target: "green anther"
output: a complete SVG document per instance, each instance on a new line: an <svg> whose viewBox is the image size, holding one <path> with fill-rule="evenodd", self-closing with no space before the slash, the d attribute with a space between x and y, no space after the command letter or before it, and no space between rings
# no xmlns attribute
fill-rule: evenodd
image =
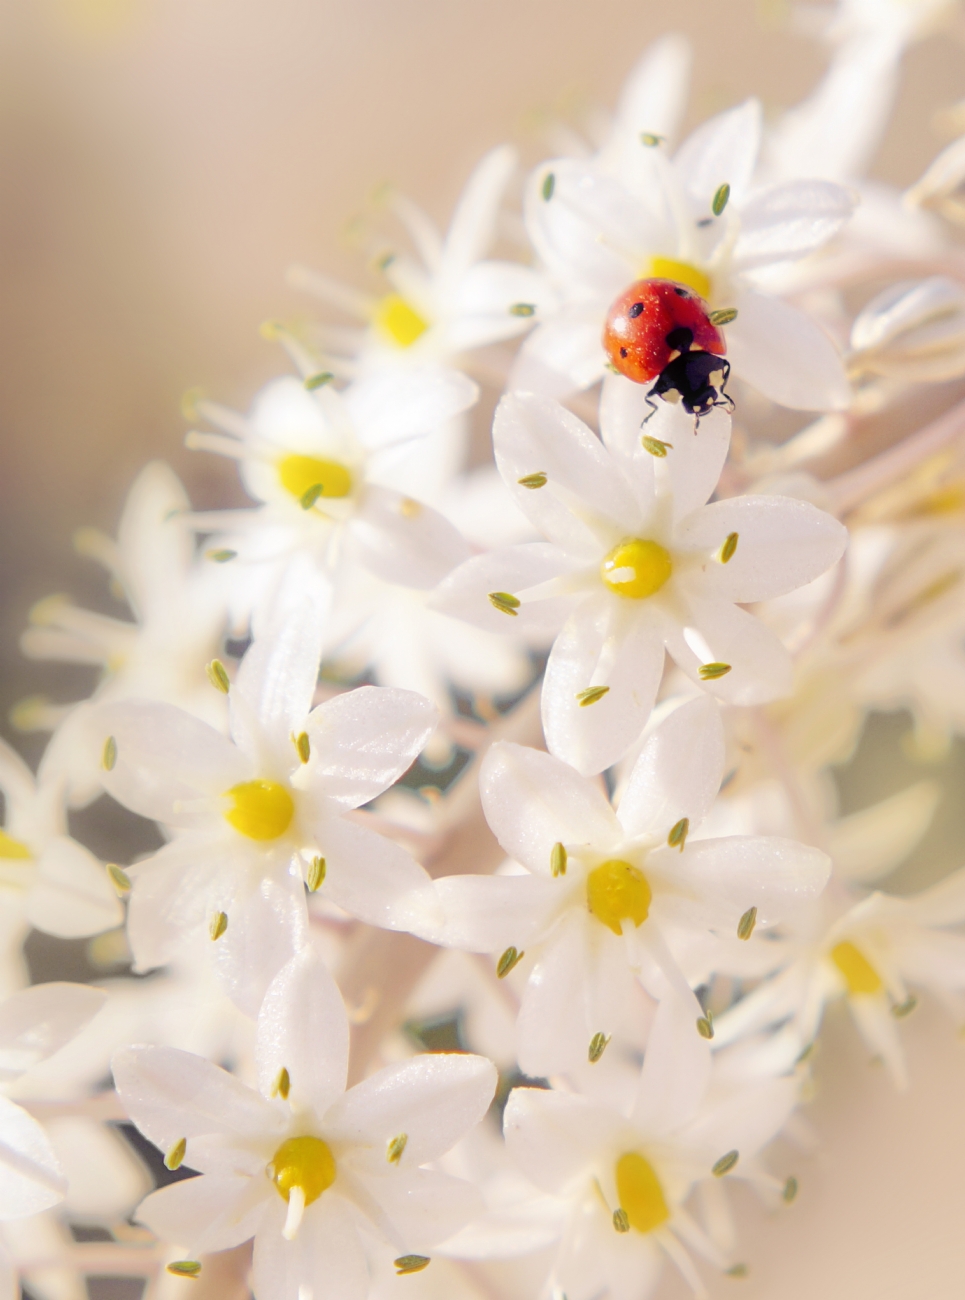
<svg viewBox="0 0 965 1300"><path fill-rule="evenodd" d="M541 189L543 199L548 202L553 196L555 188L555 174L551 172L544 177Z"/></svg>
<svg viewBox="0 0 965 1300"><path fill-rule="evenodd" d="M681 852L683 851L689 831L689 819L685 817L677 822L670 830L667 841L669 847L678 847Z"/></svg>
<svg viewBox="0 0 965 1300"><path fill-rule="evenodd" d="M795 1060L794 1065L801 1064L810 1058L814 1052L815 1048L815 1042L813 1039L799 1054Z"/></svg>
<svg viewBox="0 0 965 1300"><path fill-rule="evenodd" d="M309 892L313 893L317 891L325 879L327 867L326 860L323 856L315 856L310 863L307 874L307 885Z"/></svg>
<svg viewBox="0 0 965 1300"><path fill-rule="evenodd" d="M279 1072L272 1086L271 1093L273 1097L277 1095L282 1097L282 1099L287 1100L290 1091L291 1083L289 1071L286 1067L282 1067Z"/></svg>
<svg viewBox="0 0 965 1300"><path fill-rule="evenodd" d="M299 498L299 503L302 509L306 511L312 508L324 492L324 485L320 483L312 484Z"/></svg>
<svg viewBox="0 0 965 1300"><path fill-rule="evenodd" d="M748 1274L748 1266L743 1263L738 1263L725 1270L725 1276L736 1278L745 1278Z"/></svg>
<svg viewBox="0 0 965 1300"><path fill-rule="evenodd" d="M206 553L206 558L217 563L225 563L237 557L237 551L226 548L210 550Z"/></svg>
<svg viewBox="0 0 965 1300"><path fill-rule="evenodd" d="M655 438L644 434L641 439L641 444L646 451L653 456L659 458L665 458L668 450L673 448L673 444Z"/></svg>
<svg viewBox="0 0 965 1300"><path fill-rule="evenodd" d="M705 681L718 679L724 676L730 672L732 665L720 662L711 662L700 666L698 671L701 679Z"/></svg>
<svg viewBox="0 0 965 1300"><path fill-rule="evenodd" d="M741 940L749 940L755 928L757 916L757 906L752 906L740 918L737 929L737 937Z"/></svg>
<svg viewBox="0 0 965 1300"><path fill-rule="evenodd" d="M133 886L129 876L118 864L112 863L106 863L105 866L112 883L119 894L127 894Z"/></svg>
<svg viewBox="0 0 965 1300"><path fill-rule="evenodd" d="M599 1031L592 1038L589 1045L588 1054L588 1059L589 1063L597 1063L601 1058L608 1045L611 1040L611 1036Z"/></svg>
<svg viewBox="0 0 965 1300"><path fill-rule="evenodd" d="M298 734L294 739L294 744L300 760L302 764L307 764L310 758L311 749L310 744L310 739L306 731Z"/></svg>
<svg viewBox="0 0 965 1300"><path fill-rule="evenodd" d="M510 306L509 310L510 314L517 317L528 318L535 315L536 309L534 304L520 302Z"/></svg>
<svg viewBox="0 0 965 1300"><path fill-rule="evenodd" d="M720 550L720 562L724 564L728 563L733 557L737 548L739 537L738 532L731 532L726 538Z"/></svg>
<svg viewBox="0 0 965 1300"><path fill-rule="evenodd" d="M510 946L502 953L497 964L497 977L501 979L507 976L519 962L526 953L517 950L515 946Z"/></svg>
<svg viewBox="0 0 965 1300"><path fill-rule="evenodd" d="M713 1020L711 1013L708 1011L706 1015L697 1019L696 1024L697 1029L700 1036L708 1040L713 1039L714 1035Z"/></svg>
<svg viewBox="0 0 965 1300"><path fill-rule="evenodd" d="M584 689L576 694L576 698L580 707L586 707L595 703L601 699L608 693L610 688L607 686L597 686Z"/></svg>
<svg viewBox="0 0 965 1300"><path fill-rule="evenodd" d="M566 874L568 857L565 847L560 841L553 845L550 856L551 875L555 878Z"/></svg>
<svg viewBox="0 0 965 1300"><path fill-rule="evenodd" d="M408 1139L406 1133L401 1133L395 1137L388 1143L387 1150L387 1162L394 1164L398 1164L404 1152Z"/></svg>
<svg viewBox="0 0 965 1300"><path fill-rule="evenodd" d="M517 480L518 484L528 489L533 490L543 487L547 481L547 475L543 472L537 472L525 476Z"/></svg>
<svg viewBox="0 0 965 1300"><path fill-rule="evenodd" d="M228 927L228 917L225 912L219 911L212 915L209 925L209 933L212 941L218 940L226 931Z"/></svg>
<svg viewBox="0 0 965 1300"><path fill-rule="evenodd" d="M394 1263L397 1275L402 1275L414 1273L421 1271L427 1267L431 1261L429 1257L412 1254L399 1257L395 1259Z"/></svg>
<svg viewBox="0 0 965 1300"><path fill-rule="evenodd" d="M304 380L304 388L309 391L314 391L324 386L333 381L334 376L331 372L323 371L310 376Z"/></svg>
<svg viewBox="0 0 965 1300"><path fill-rule="evenodd" d="M230 680L224 664L219 659L215 659L206 664L206 674L212 686L222 693L228 695L230 688Z"/></svg>
<svg viewBox="0 0 965 1300"><path fill-rule="evenodd" d="M656 147L663 143L665 138L658 134L644 132L640 134L640 141L644 146L649 148Z"/></svg>
<svg viewBox="0 0 965 1300"><path fill-rule="evenodd" d="M116 763L117 755L117 744L114 736L109 736L105 741L102 754L102 766L107 771L112 771Z"/></svg>
<svg viewBox="0 0 965 1300"><path fill-rule="evenodd" d="M377 259L375 265L378 270L385 271L390 267L396 259L396 254L392 252L387 252Z"/></svg>
<svg viewBox="0 0 965 1300"><path fill-rule="evenodd" d="M798 1191L798 1180L793 1176L789 1176L784 1186L782 1193L782 1197L786 1204L790 1204L796 1198Z"/></svg>
<svg viewBox="0 0 965 1300"><path fill-rule="evenodd" d="M490 592L489 599L493 606L501 612L515 617L520 604L519 599L510 593L502 592Z"/></svg>
<svg viewBox="0 0 965 1300"><path fill-rule="evenodd" d="M738 318L738 312L736 308L725 308L723 309L715 309L709 313L709 319L712 325L716 327L724 326L729 324Z"/></svg>
<svg viewBox="0 0 965 1300"><path fill-rule="evenodd" d="M164 1164L167 1169L173 1171L178 1169L183 1162L186 1151L186 1138L182 1137L170 1149L164 1157Z"/></svg>
<svg viewBox="0 0 965 1300"><path fill-rule="evenodd" d="M719 1178L724 1176L737 1165L739 1158L739 1152L735 1149L728 1152L713 1164L711 1171L714 1176Z"/></svg>
<svg viewBox="0 0 965 1300"><path fill-rule="evenodd" d="M620 1233L625 1233L629 1232L631 1227L628 1215L624 1209L619 1208L613 1212L613 1225L615 1230Z"/></svg>
<svg viewBox="0 0 965 1300"><path fill-rule="evenodd" d="M712 211L715 216L720 216L725 209L730 198L731 188L728 183L723 183L718 188L712 201Z"/></svg>
<svg viewBox="0 0 965 1300"><path fill-rule="evenodd" d="M202 1267L200 1261L186 1260L179 1260L167 1264L166 1271L175 1276L192 1278L196 1279L199 1275Z"/></svg>
<svg viewBox="0 0 965 1300"><path fill-rule="evenodd" d="M911 1013L917 1007L917 999L911 994L905 1002L891 1006L891 1014L898 1019L903 1018Z"/></svg>

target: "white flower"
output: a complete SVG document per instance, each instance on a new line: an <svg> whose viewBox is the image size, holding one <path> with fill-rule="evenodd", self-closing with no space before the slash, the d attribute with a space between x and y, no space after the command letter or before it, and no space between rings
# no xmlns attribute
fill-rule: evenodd
<svg viewBox="0 0 965 1300"><path fill-rule="evenodd" d="M690 1021L672 997L657 1012L633 1104L623 1109L567 1092L518 1087L511 1094L503 1119L509 1152L536 1187L565 1201L569 1212L549 1283L572 1300L588 1300L605 1294L613 1300L644 1300L656 1284L666 1255L700 1296L707 1293L686 1248L694 1249L721 1269L733 1263L701 1230L683 1205L696 1184L714 1181L715 1169L777 1188L756 1162L757 1153L780 1129L796 1101L797 1083L790 1077L743 1082L739 1088L712 1089L709 1046L692 1032Z"/></svg>
<svg viewBox="0 0 965 1300"><path fill-rule="evenodd" d="M714 307L738 311L725 336L734 372L781 405L806 409L845 408L851 395L842 364L832 340L801 311L759 289L758 278L770 268L805 257L834 236L852 214L852 198L842 187L821 180L795 180L761 189L752 185L761 138L761 109L754 100L705 122L668 159L658 138L645 132L638 140L635 158L618 155L618 172L613 175L603 163L559 159L540 165L529 182L525 217L533 244L565 298L558 311L539 324L522 348L512 384L516 389L535 387L561 395L597 381L604 373L603 327L610 304L636 280L656 275L687 284Z"/></svg>
<svg viewBox="0 0 965 1300"><path fill-rule="evenodd" d="M851 333L852 367L909 382L943 382L960 377L965 371L965 288L942 275L923 280L898 282L890 286L865 306L854 321Z"/></svg>
<svg viewBox="0 0 965 1300"><path fill-rule="evenodd" d="M829 864L825 854L787 839L748 836L708 839L693 836L717 795L724 768L723 730L716 705L703 697L681 706L651 732L615 811L597 786L551 755L501 741L488 750L479 775L484 813L504 850L527 870L524 876L449 876L434 882L444 921L434 929L427 920L427 937L449 946L499 953L511 947L535 960L517 1023L517 1053L521 1069L534 1077L568 1069L585 1060L595 1035L631 1034L641 1015L638 978L653 997L662 998L670 987L690 1004L691 1033L701 1013L672 951L689 935L717 931L732 936L753 907L752 924L770 926L795 902L815 896L828 880Z"/></svg>
<svg viewBox="0 0 965 1300"><path fill-rule="evenodd" d="M78 608L62 596L49 597L33 607L20 645L29 657L98 666L104 674L92 697L102 702L133 698L162 700L183 708L222 728L225 721L224 702L210 688L203 667L219 650L227 619L225 584L216 569L195 564L193 534L185 519L190 505L181 483L165 464L153 461L143 469L129 491L115 542L90 528L77 533L76 548L100 562L111 575L114 591L130 605L133 622ZM45 761L48 769L63 768L68 778L71 804L86 804L99 794L99 752L91 749L86 727L87 707L44 707L28 700L14 715L19 725L57 728Z"/></svg>
<svg viewBox="0 0 965 1300"><path fill-rule="evenodd" d="M295 556L307 557L315 568L316 599L323 600L332 585L346 584L350 594L356 565L389 582L424 589L432 588L469 550L455 528L436 511L392 486L403 459L426 433L472 405L478 393L475 384L455 372L419 369L402 374L371 375L340 393L326 383L312 392L292 376L271 382L258 397L248 419L205 403L199 409L224 432L188 434L188 445L239 459L244 488L263 505L257 509L195 517L200 528L230 530L213 541L211 552L217 559L225 555L236 571L236 601L243 611L264 609Z"/></svg>
<svg viewBox="0 0 965 1300"><path fill-rule="evenodd" d="M499 550L471 559L448 576L435 597L438 607L493 631L513 620L513 631L558 634L550 655L542 696L543 725L549 749L586 774L616 763L640 734L652 708L662 676L665 648L688 677L730 703L755 704L790 690L791 661L778 637L739 605L787 593L817 577L841 556L848 536L839 522L804 501L758 495L706 503L716 485L729 443L730 421L722 411L711 412L695 437L692 418L663 403L640 438L646 390L621 378L605 385L601 414L603 444L581 421L548 398L513 393L502 400L493 426L496 461L519 506L549 541Z"/></svg>
<svg viewBox="0 0 965 1300"><path fill-rule="evenodd" d="M307 604L269 636L255 642L245 656L230 691L231 741L185 712L161 704L135 703L106 706L97 716L109 754L103 778L106 789L123 804L177 832L171 843L129 871L133 880L128 919L130 943L140 969L163 964L186 938L210 925L221 970L238 1005L256 1010L266 986L299 942L306 916L304 881L351 914L372 924L398 928L405 925L405 895L429 883L425 872L404 850L344 814L382 793L412 764L434 727L437 710L415 693L366 686L311 709L319 665L320 631L316 612Z"/></svg>
<svg viewBox="0 0 965 1300"><path fill-rule="evenodd" d="M105 993L86 986L59 982L37 985L13 995L0 1005L0 1080L5 1086L14 1082L33 1066L51 1056L83 1028L104 1003ZM0 1094L0 1220L18 1219L47 1209L64 1199L67 1184L42 1125L25 1110Z"/></svg>
<svg viewBox="0 0 965 1300"><path fill-rule="evenodd" d="M300 1300L307 1296L363 1300L369 1287L365 1248L374 1238L381 1254L422 1254L463 1225L479 1207L478 1194L469 1184L423 1166L438 1159L485 1114L495 1090L496 1071L488 1061L468 1054L423 1056L385 1068L346 1092L348 1025L339 994L323 966L306 950L289 961L269 990L258 1021L258 1092L202 1058L167 1048L129 1048L116 1053L113 1065L116 1087L137 1127L166 1154L177 1148L185 1165L202 1173L152 1194L141 1205L138 1218L165 1240L200 1254L231 1248L254 1236L253 1290L258 1300Z"/></svg>
<svg viewBox="0 0 965 1300"><path fill-rule="evenodd" d="M124 911L103 867L92 853L67 834L63 779L58 773L50 774L43 761L37 779L11 747L0 741L0 784L6 807L4 830L0 831L0 879L5 890L2 917L4 980L19 983L20 948L29 926L62 938L87 937L113 928L123 923Z"/></svg>
<svg viewBox="0 0 965 1300"><path fill-rule="evenodd" d="M477 166L463 191L444 240L423 212L406 200L394 198L393 209L409 232L420 259L383 250L377 264L390 284L390 292L379 300L341 286L313 272L296 267L291 276L294 283L316 293L332 305L368 323L368 330L320 329L321 342L332 354L333 369L364 375L404 366L450 363L469 350L521 335L550 295L544 276L530 267L507 261L483 260L496 237L500 203L517 165L516 151L504 145L489 152Z"/></svg>

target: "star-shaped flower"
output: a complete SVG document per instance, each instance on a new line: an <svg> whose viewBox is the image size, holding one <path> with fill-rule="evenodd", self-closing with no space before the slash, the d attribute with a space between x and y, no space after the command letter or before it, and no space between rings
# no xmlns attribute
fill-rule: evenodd
<svg viewBox="0 0 965 1300"><path fill-rule="evenodd" d="M532 243L563 298L559 310L539 324L522 348L513 386L565 394L595 382L604 374L603 327L610 305L638 278L657 277L686 283L714 308L736 311L726 333L729 359L736 373L782 406L807 409L834 409L847 407L851 394L840 356L830 338L803 312L763 290L767 270L807 256L838 232L851 215L853 200L848 191L826 180L794 180L760 189L752 183L763 131L760 105L753 99L702 124L670 158L652 127L639 136L634 158L620 150L614 175L605 158L586 162L559 158L537 167L528 185L525 214Z"/></svg>
<svg viewBox="0 0 965 1300"><path fill-rule="evenodd" d="M306 1293L338 1300L364 1300L368 1287L366 1248L375 1239L379 1253L392 1250L400 1268L426 1265L425 1252L466 1223L480 1206L478 1194L470 1184L424 1166L436 1160L485 1115L496 1086L496 1070L486 1059L467 1054L434 1054L391 1065L345 1092L349 1028L338 990L309 948L290 960L269 989L257 1023L258 1091L206 1060L171 1048L127 1048L114 1055L113 1069L117 1089L136 1125L169 1159L201 1171L198 1178L180 1181L147 1197L138 1217L161 1238L199 1254L227 1249L254 1237L253 1289L257 1300L297 1300Z"/></svg>
<svg viewBox="0 0 965 1300"><path fill-rule="evenodd" d="M502 741L488 751L479 774L484 812L503 849L527 870L525 875L445 877L434 882L443 920L425 920L425 936L448 946L504 954L504 963L525 952L534 961L517 1022L517 1053L521 1068L532 1077L566 1070L593 1057L593 1045L633 1024L638 978L653 997L664 997L669 987L689 1003L691 1032L701 1013L672 951L690 933L718 932L731 936L775 923L794 903L816 896L830 873L828 859L819 851L784 838L752 836L700 839L699 827L717 795L724 768L723 730L715 703L702 697L679 707L652 731L629 777L618 808L614 809L597 785L551 755Z"/></svg>
<svg viewBox="0 0 965 1300"><path fill-rule="evenodd" d="M787 693L791 684L791 660L777 636L740 606L790 592L820 575L843 554L848 534L838 521L806 502L762 494L707 503L727 455L731 423L722 411L713 412L694 435L692 419L679 408L662 406L640 436L646 396L641 387L617 378L605 387L601 415L603 443L577 418L549 398L514 393L501 400L493 427L497 465L520 507L548 541L498 550L465 562L442 583L435 599L438 607L493 631L512 621L514 630L553 634L563 625L548 660L542 698L543 725L549 749L586 774L616 763L640 734L652 708L663 673L665 648L691 679L728 702L751 705Z"/></svg>
<svg viewBox="0 0 965 1300"><path fill-rule="evenodd" d="M107 706L96 714L105 746L104 786L118 801L176 833L171 843L129 871L133 881L128 917L129 939L140 969L163 964L187 937L208 927L218 946L218 962L239 1005L257 1011L264 989L299 941L305 914L304 882L358 918L375 925L405 928L405 895L429 882L426 873L404 850L344 814L382 793L412 764L435 726L437 714L432 704L412 692L366 686L311 709L320 656L320 627L315 607L306 604L248 650L229 693L231 741L186 712L162 704L134 703Z"/></svg>

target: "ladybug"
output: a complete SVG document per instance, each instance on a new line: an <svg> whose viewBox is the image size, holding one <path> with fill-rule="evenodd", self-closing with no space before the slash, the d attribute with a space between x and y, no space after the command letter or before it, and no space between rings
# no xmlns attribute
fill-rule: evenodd
<svg viewBox="0 0 965 1300"><path fill-rule="evenodd" d="M685 410L696 417L695 431L701 417L717 407L733 410L733 401L724 390L731 368L724 356L727 346L706 302L687 286L668 279L652 278L636 281L613 303L607 315L602 343L615 370L637 383L651 384L646 400L652 409L644 424L657 412L654 396L672 403L682 402Z"/></svg>

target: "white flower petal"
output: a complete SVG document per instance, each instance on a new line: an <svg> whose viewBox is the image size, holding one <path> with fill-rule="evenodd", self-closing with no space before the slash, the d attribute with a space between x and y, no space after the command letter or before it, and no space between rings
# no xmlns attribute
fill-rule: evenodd
<svg viewBox="0 0 965 1300"><path fill-rule="evenodd" d="M731 186L731 203L741 203L752 177L760 146L762 129L762 110L757 99L749 99L739 106L721 113L702 124L681 145L674 156L674 168L680 177L689 196L696 204L709 209L713 197L722 183Z"/></svg>
<svg viewBox="0 0 965 1300"><path fill-rule="evenodd" d="M489 249L496 237L499 208L518 163L517 151L511 146L504 144L489 151L476 165L460 196L452 216L441 259L438 284L441 297L450 294L470 271L472 267Z"/></svg>
<svg viewBox="0 0 965 1300"><path fill-rule="evenodd" d="M319 849L326 862L326 872L320 893L353 916L370 924L390 929L408 929L410 920L409 903L410 895L412 908L411 919L415 924L424 914L424 902L421 896L430 883L429 875L402 847L362 825L340 818L327 818L316 825L315 832Z"/></svg>
<svg viewBox="0 0 965 1300"><path fill-rule="evenodd" d="M550 875L550 855L554 844L605 846L618 840L621 830L609 803L599 787L578 774L570 765L552 755L508 742L496 742L485 756L479 774L480 795L486 818L505 852L539 876Z"/></svg>
<svg viewBox="0 0 965 1300"><path fill-rule="evenodd" d="M370 1177L365 1180L365 1190L380 1206L395 1230L398 1247L402 1253L424 1253L457 1232L483 1211L484 1203L480 1192L469 1182L438 1171L426 1169L392 1169L388 1167L381 1177Z"/></svg>
<svg viewBox="0 0 965 1300"><path fill-rule="evenodd" d="M713 700L703 697L681 705L656 727L648 738L633 768L619 804L618 818L629 838L651 833L663 838L681 818L686 817L693 829L702 821L716 798L723 774L725 757L724 734L719 708Z"/></svg>
<svg viewBox="0 0 965 1300"><path fill-rule="evenodd" d="M844 226L853 212L855 201L853 193L828 181L814 180L797 180L768 188L754 195L741 209L741 231L733 251L733 266L740 270L801 258L825 244Z"/></svg>
<svg viewBox="0 0 965 1300"><path fill-rule="evenodd" d="M717 839L688 841L683 851L664 846L650 853L648 863L681 893L660 895L660 906L669 918L691 924L706 924L726 934L735 933L740 918L751 906L757 907L757 923L760 927L776 923L795 905L818 896L829 878L831 864L827 856L816 848L778 837L767 836L755 837L736 836Z"/></svg>
<svg viewBox="0 0 965 1300"><path fill-rule="evenodd" d="M920 781L876 804L838 820L831 828L828 848L837 874L852 882L867 883L887 874L899 866L927 832L941 797L941 788L933 781Z"/></svg>
<svg viewBox="0 0 965 1300"><path fill-rule="evenodd" d="M899 940L897 957L901 972L905 980L938 991L965 989L965 936L932 930L919 932L912 938Z"/></svg>
<svg viewBox="0 0 965 1300"><path fill-rule="evenodd" d="M276 625L263 630L244 655L229 697L232 707L241 699L248 708L244 710L232 709L232 731L236 741L257 763L259 736L249 736L250 716L256 719L261 731L275 743L274 748L281 752L293 728L301 724L311 709L321 659L322 623L319 610L312 601L303 599L294 609L289 609Z"/></svg>
<svg viewBox="0 0 965 1300"><path fill-rule="evenodd" d="M210 811L197 812L198 797L218 795L252 776L248 761L230 741L209 726L180 709L162 703L134 702L102 706L94 716L105 741L113 735L116 746L116 760L112 770L101 773L107 792L131 810L173 826L187 826L210 819Z"/></svg>
<svg viewBox="0 0 965 1300"><path fill-rule="evenodd" d="M0 1003L0 1077L9 1081L52 1055L84 1028L103 1006L107 996L102 990L83 985L57 981L36 985L13 994Z"/></svg>
<svg viewBox="0 0 965 1300"><path fill-rule="evenodd" d="M188 834L175 840L135 868L128 910L128 935L138 972L143 972L168 962L191 934L207 923L213 910L224 910L233 894L222 896L221 881L236 865L225 839Z"/></svg>
<svg viewBox="0 0 965 1300"><path fill-rule="evenodd" d="M669 992L659 1004L648 1039L632 1117L635 1124L644 1132L661 1135L680 1127L697 1114L710 1080L711 1055L709 1042L697 1032L692 1006Z"/></svg>
<svg viewBox="0 0 965 1300"><path fill-rule="evenodd" d="M524 211L528 234L540 258L560 282L578 297L581 289L607 301L614 299L633 279L640 250L647 248L646 212L623 185L587 163L558 158L542 165L528 180ZM546 175L555 176L550 199L544 197Z"/></svg>
<svg viewBox="0 0 965 1300"><path fill-rule="evenodd" d="M585 1062L591 1038L601 1027L590 1022L586 932L588 917L574 909L563 919L544 945L524 991L516 1026L517 1059L524 1074L536 1078L559 1072L565 1072Z"/></svg>
<svg viewBox="0 0 965 1300"><path fill-rule="evenodd" d="M415 761L437 725L439 712L427 699L413 691L366 686L332 698L313 710L305 727L310 741L310 757L304 785L349 810L371 801L399 779Z"/></svg>
<svg viewBox="0 0 965 1300"><path fill-rule="evenodd" d="M692 680L717 697L730 703L748 705L765 702L790 693L792 686L792 664L787 650L773 631L748 612L728 602L690 597L691 626L698 636L699 655L686 639L688 630L667 624L664 633L667 649L678 665ZM699 668L704 663L723 663L732 667L724 676L706 681L700 677Z"/></svg>
<svg viewBox="0 0 965 1300"><path fill-rule="evenodd" d="M466 376L454 370L436 367L429 369L411 369L390 368L364 376L345 391L344 400L358 431L361 440L368 449L374 450L405 440L423 436L473 405L478 398L478 386Z"/></svg>
<svg viewBox="0 0 965 1300"><path fill-rule="evenodd" d="M909 1083L905 1056L901 1043L896 1019L891 1015L887 1000L881 995L856 995L848 998L848 1007L862 1037L873 1056L882 1058L896 1087L901 1090L906 1089Z"/></svg>
<svg viewBox="0 0 965 1300"><path fill-rule="evenodd" d="M370 484L366 489L363 502L348 524L352 548L359 562L385 581L424 590L434 587L456 566L470 556L470 546L447 519L431 507L392 490Z"/></svg>
<svg viewBox="0 0 965 1300"><path fill-rule="evenodd" d="M138 1207L136 1219L154 1232L161 1240L189 1250L198 1255L232 1248L253 1237L265 1215L265 1201L273 1192L267 1179L257 1181L251 1177L222 1173L181 1180L152 1193Z"/></svg>
<svg viewBox="0 0 965 1300"><path fill-rule="evenodd" d="M497 1072L491 1062L479 1056L460 1053L432 1053L386 1067L349 1090L325 1115L325 1132L334 1141L343 1141L371 1148L364 1160L380 1170L386 1163L387 1144L404 1132L408 1138L397 1167L407 1170L441 1157L486 1114L497 1084Z"/></svg>
<svg viewBox="0 0 965 1300"><path fill-rule="evenodd" d="M784 302L743 288L737 293L733 305L738 311L738 317L727 329L728 355L735 372L772 400L785 407L814 411L846 409L851 401L850 388L840 354L829 336L804 313Z"/></svg>
<svg viewBox="0 0 965 1300"><path fill-rule="evenodd" d="M538 643L548 642L565 621L573 603L570 597L525 602L511 615L494 607L489 597L492 592L511 594L527 590L571 571L574 564L559 547L546 543L532 542L503 548L474 557L454 570L439 586L431 599L431 607L455 618L462 619L486 631L526 638Z"/></svg>
<svg viewBox="0 0 965 1300"><path fill-rule="evenodd" d="M585 1097L544 1089L523 1087L512 1089L504 1114L504 1131L508 1152L516 1164L535 1185L551 1193L561 1193L587 1170L597 1163L601 1152L606 1150L620 1126L619 1118L613 1113L596 1106Z"/></svg>
<svg viewBox="0 0 965 1300"><path fill-rule="evenodd" d="M242 1143L283 1130L285 1117L255 1091L215 1064L191 1053L167 1047L126 1047L115 1052L111 1064L115 1085L127 1111L139 1130L164 1153L181 1139L217 1134Z"/></svg>
<svg viewBox="0 0 965 1300"><path fill-rule="evenodd" d="M124 911L101 863L87 849L68 837L57 837L47 844L37 861L37 874L27 900L27 918L38 930L64 938L87 937L124 924Z"/></svg>
<svg viewBox="0 0 965 1300"><path fill-rule="evenodd" d="M742 1162L752 1159L783 1127L800 1098L800 1081L792 1075L759 1081L742 1080L739 1086L722 1099L709 1100L703 1111L686 1129L686 1141L704 1149L721 1153L737 1149Z"/></svg>
<svg viewBox="0 0 965 1300"><path fill-rule="evenodd" d="M548 397L564 400L575 392L588 387L605 375L606 356L602 344L602 323L608 304L605 299L587 304L581 301L566 304L548 319L539 323L521 346L511 369L508 384L510 391L540 393Z"/></svg>
<svg viewBox="0 0 965 1300"><path fill-rule="evenodd" d="M294 1241L287 1241L282 1234L286 1206L282 1198L255 1237L251 1288L260 1300L364 1300L369 1291L369 1272L353 1214L344 1200L332 1191L324 1194L306 1209L301 1227Z"/></svg>
<svg viewBox="0 0 965 1300"><path fill-rule="evenodd" d="M544 732L549 750L584 774L598 773L619 760L641 733L650 714L662 676L664 659L661 635L643 611L619 608L616 603L621 599L602 592L584 601L576 608L554 644L546 668L541 703ZM579 693L597 684L608 686L608 693L587 706L579 703ZM601 660L607 665L598 682L595 678Z"/></svg>
<svg viewBox="0 0 965 1300"><path fill-rule="evenodd" d="M686 38L677 33L669 33L653 41L646 49L624 82L609 140L598 156L600 165L619 177L621 173L620 164L630 152L641 148L640 134L646 134L672 138L675 134L686 105L691 59L691 48Z"/></svg>
<svg viewBox="0 0 965 1300"><path fill-rule="evenodd" d="M47 1209L61 1201L66 1191L66 1182L44 1130L37 1120L5 1097L0 1096L0 1220L18 1219Z"/></svg>
<svg viewBox="0 0 965 1300"><path fill-rule="evenodd" d="M639 509L631 489L603 445L583 422L552 399L532 394L510 393L501 399L493 424L493 442L497 466L517 505L546 538L573 554L598 555L600 547L596 519L607 521L608 531L618 534L633 533L639 521ZM529 489L519 483L521 479L535 473L545 474L548 482L541 488Z"/></svg>
<svg viewBox="0 0 965 1300"><path fill-rule="evenodd" d="M754 495L714 502L695 512L681 527L676 539L681 546L706 551L710 557L699 574L693 577L693 588L709 596L746 604L785 595L818 577L840 558L848 543L848 530L832 516L805 501L780 496ZM727 563L721 563L715 554L731 534L737 534L737 548Z"/></svg>
<svg viewBox="0 0 965 1300"><path fill-rule="evenodd" d="M965 921L965 868L956 871L930 888L907 900L909 914L919 925L952 925Z"/></svg>
<svg viewBox="0 0 965 1300"><path fill-rule="evenodd" d="M296 953L279 972L269 987L258 1015L256 1049L259 1087L263 1095L270 1096L282 1069L289 1071L291 1105L297 1109L311 1109L322 1115L345 1090L349 1045L348 1022L340 993L329 972L310 945Z"/></svg>
<svg viewBox="0 0 965 1300"><path fill-rule="evenodd" d="M432 917L427 925L414 928L414 932L440 946L485 953L500 953L513 945L521 952L525 945L539 937L549 924L560 901L560 888L555 880L525 875L500 876L457 875L438 879L433 882L434 894L441 908L441 915Z"/></svg>
<svg viewBox="0 0 965 1300"><path fill-rule="evenodd" d="M265 876L252 887L240 887L232 902L223 907L228 917L228 928L214 946L214 963L227 993L239 1008L252 1018L256 1017L269 985L291 956L306 941L308 920L304 889L301 877L286 870L284 876L276 872L276 878Z"/></svg>

